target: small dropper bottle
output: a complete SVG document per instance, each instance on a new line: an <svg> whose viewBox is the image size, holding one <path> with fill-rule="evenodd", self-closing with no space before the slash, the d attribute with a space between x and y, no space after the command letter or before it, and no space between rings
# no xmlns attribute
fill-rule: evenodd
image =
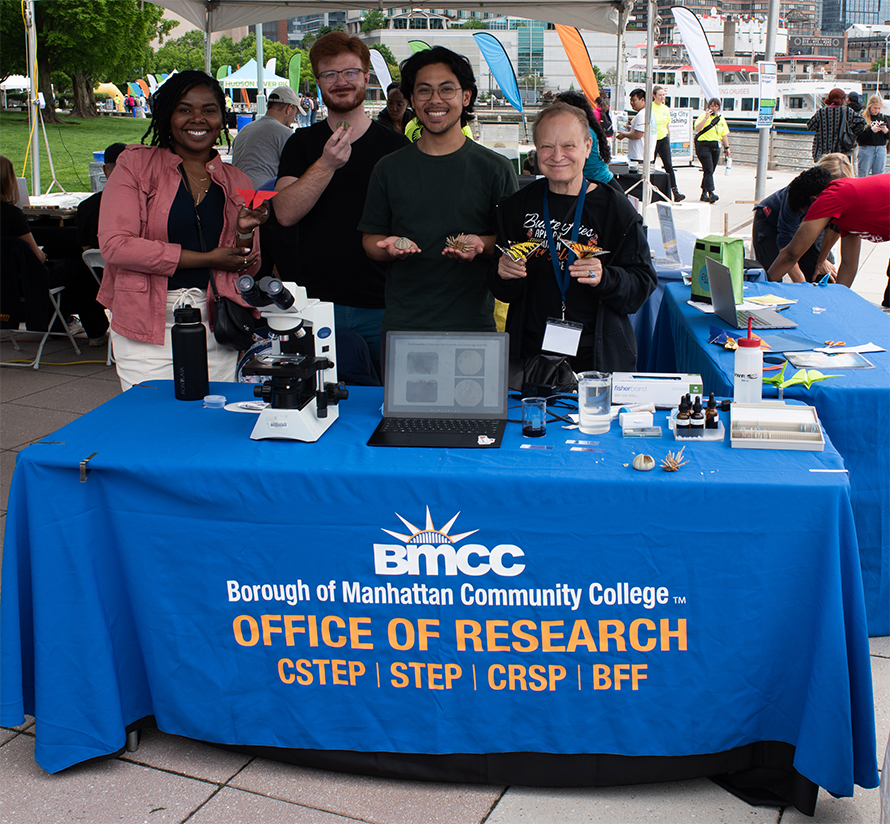
<svg viewBox="0 0 890 824"><path fill-rule="evenodd" d="M689 415L689 407L686 401L685 397L682 397L680 402L678 411L675 422L675 427L677 430L681 430L681 434L689 435L690 420Z"/></svg>
<svg viewBox="0 0 890 824"><path fill-rule="evenodd" d="M700 437L703 435L705 421L700 397L696 396L694 401L693 410L690 416L690 435Z"/></svg>
<svg viewBox="0 0 890 824"><path fill-rule="evenodd" d="M705 429L710 430L714 430L718 429L719 415L715 398L713 392L710 392L707 404L707 408L704 414L705 416Z"/></svg>

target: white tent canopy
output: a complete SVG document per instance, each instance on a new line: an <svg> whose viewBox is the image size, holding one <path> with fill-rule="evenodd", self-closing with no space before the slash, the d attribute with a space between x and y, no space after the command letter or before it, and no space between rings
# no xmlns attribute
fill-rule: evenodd
<svg viewBox="0 0 890 824"><path fill-rule="evenodd" d="M0 88L4 91L9 91L28 90L30 87L30 81L28 77L17 75L12 75L0 83Z"/></svg>
<svg viewBox="0 0 890 824"><path fill-rule="evenodd" d="M150 0L156 4L169 9L208 33L299 16L357 9L377 10L382 7L379 0L295 0L288 2L281 0ZM589 30L619 34L619 9L631 10L633 3L629 0L480 0L448 0L447 7L451 9L512 16L563 24ZM410 3L412 9L442 8L443 3L421 0Z"/></svg>
<svg viewBox="0 0 890 824"><path fill-rule="evenodd" d="M257 88L257 63L255 59L250 59L243 67L222 79L219 83L225 88ZM289 81L274 74L264 68L263 75L263 87L269 89L289 85Z"/></svg>

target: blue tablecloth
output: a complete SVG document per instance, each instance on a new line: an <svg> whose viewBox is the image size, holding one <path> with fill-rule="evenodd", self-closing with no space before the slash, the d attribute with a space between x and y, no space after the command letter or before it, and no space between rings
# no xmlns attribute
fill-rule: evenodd
<svg viewBox="0 0 890 824"><path fill-rule="evenodd" d="M378 419L383 390L352 388L338 419L317 444L249 440L254 416L175 401L171 382L133 388L19 454L9 501L3 571L0 724L17 725L25 712L36 716L36 759L49 772L122 748L125 726L151 714L166 732L227 744L411 753L598 753L677 756L721 752L758 741L786 742L795 747L794 766L801 774L837 795L878 785L869 654L847 475L830 442L823 453L732 450L727 443L687 445L688 464L677 473L633 471L629 463L643 449L660 460L675 442L622 439L619 429L592 439L551 423L544 438L526 442L512 423L499 450L414 450L365 447ZM210 390L236 400L251 397L251 386L215 384ZM567 439L593 440L587 451L573 451ZM84 482L78 466L93 453ZM787 517L808 528L785 530Z"/></svg>
<svg viewBox="0 0 890 824"><path fill-rule="evenodd" d="M649 360L655 357L653 345L653 336L665 289L668 284L682 283L683 269L656 268L657 276L657 283L655 291L651 294L642 308L630 316L632 326L636 337L638 350L637 363L638 371L646 371ZM745 277L747 281L766 281L766 272L762 269L746 270Z"/></svg>
<svg viewBox="0 0 890 824"><path fill-rule="evenodd" d="M816 407L821 421L851 473L852 499L860 552L870 635L890 635L890 354L886 351L864 356L875 365L875 369L833 369L829 371L840 376L814 384L810 390L799 386L785 388L785 397L801 400ZM678 284L668 286L655 330L650 371L685 371L702 374L705 392L713 391L718 396L731 397L733 389L733 353L706 343L710 324L728 328L722 321L688 306L689 289ZM841 340L850 345L873 343L890 350L890 317L850 290L840 285L821 287L770 283L748 285L746 295L771 293L799 301L784 314L800 326L788 332L818 341ZM776 398L777 389L764 384L764 398ZM796 370L788 365L784 374L789 378ZM813 313L813 307L825 308L825 312Z"/></svg>

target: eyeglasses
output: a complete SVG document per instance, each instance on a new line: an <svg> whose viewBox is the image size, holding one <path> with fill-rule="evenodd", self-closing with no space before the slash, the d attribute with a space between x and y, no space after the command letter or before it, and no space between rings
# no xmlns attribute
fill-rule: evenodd
<svg viewBox="0 0 890 824"><path fill-rule="evenodd" d="M342 74L344 80L348 82L352 82L358 79L360 75L365 73L363 69L357 68L337 71L335 70L321 72L316 76L318 80L326 84L330 84L336 81L337 77Z"/></svg>
<svg viewBox="0 0 890 824"><path fill-rule="evenodd" d="M428 86L423 86L415 89L412 96L421 101L426 101L431 99L435 90L441 100L452 100L460 89L457 87L447 85L434 89Z"/></svg>

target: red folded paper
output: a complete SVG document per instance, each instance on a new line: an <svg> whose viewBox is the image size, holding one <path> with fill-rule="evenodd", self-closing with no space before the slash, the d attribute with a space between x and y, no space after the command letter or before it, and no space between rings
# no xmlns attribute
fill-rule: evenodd
<svg viewBox="0 0 890 824"><path fill-rule="evenodd" d="M275 196L277 192L273 190L262 190L256 191L248 189L237 189L238 194L245 198L245 204L249 208L254 209L261 205L264 201L268 200Z"/></svg>

